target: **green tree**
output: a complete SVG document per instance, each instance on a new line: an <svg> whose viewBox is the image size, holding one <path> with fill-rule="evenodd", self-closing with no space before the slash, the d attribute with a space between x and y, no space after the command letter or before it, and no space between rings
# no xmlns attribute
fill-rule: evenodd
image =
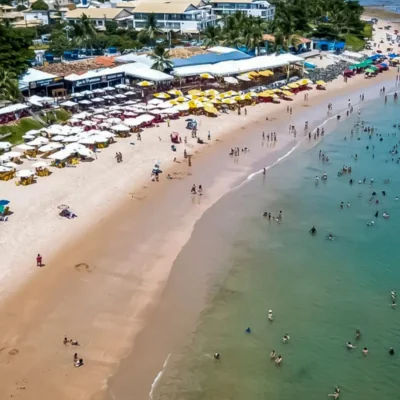
<svg viewBox="0 0 400 400"><path fill-rule="evenodd" d="M49 8L48 4L43 1L45 0L37 0L36 2L32 3L31 8L32 10L41 11L47 11Z"/></svg>
<svg viewBox="0 0 400 400"><path fill-rule="evenodd" d="M19 12L23 11L27 9L27 7L22 4L20 4L16 7L16 11Z"/></svg>
<svg viewBox="0 0 400 400"><path fill-rule="evenodd" d="M222 39L222 34L221 30L219 26L209 26L204 30L203 34L203 38L205 47L207 48L219 45L223 38Z"/></svg>
<svg viewBox="0 0 400 400"><path fill-rule="evenodd" d="M59 57L63 55L65 50L66 51L70 50L75 47L73 41L69 40L63 31L53 31L51 39L51 43L49 47L49 49L55 56Z"/></svg>
<svg viewBox="0 0 400 400"><path fill-rule="evenodd" d="M13 102L20 100L21 94L19 90L17 77L15 73L6 70L0 69L0 100L4 101L5 100Z"/></svg>
<svg viewBox="0 0 400 400"><path fill-rule="evenodd" d="M73 35L78 46L93 50L93 45L98 35L93 23L83 12L79 21L70 25L74 28Z"/></svg>
<svg viewBox="0 0 400 400"><path fill-rule="evenodd" d="M160 45L157 45L154 49L153 53L149 57L154 60L154 61L151 68L157 70L162 71L173 68L173 63L170 59L170 57L169 50L166 50L164 46Z"/></svg>
<svg viewBox="0 0 400 400"><path fill-rule="evenodd" d="M138 36L139 40L145 43L149 43L150 45L154 45L156 37L161 34L163 34L161 30L157 28L157 22L156 17L154 13L150 14L149 14L147 19L145 29L141 30Z"/></svg>
<svg viewBox="0 0 400 400"><path fill-rule="evenodd" d="M0 71L4 70L13 72L18 76L24 72L29 68L29 61L35 58L35 52L29 48L32 44L32 38L22 33L22 30L12 28L8 28L3 25L0 25Z"/></svg>

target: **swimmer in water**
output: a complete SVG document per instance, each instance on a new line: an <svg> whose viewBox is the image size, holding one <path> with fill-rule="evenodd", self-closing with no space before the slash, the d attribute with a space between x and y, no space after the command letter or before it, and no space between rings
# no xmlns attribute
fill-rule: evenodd
<svg viewBox="0 0 400 400"><path fill-rule="evenodd" d="M392 299L396 299L397 295L397 292L393 290L391 290L391 297Z"/></svg>
<svg viewBox="0 0 400 400"><path fill-rule="evenodd" d="M309 234L310 233L314 236L317 232L316 228L314 226L309 230Z"/></svg>
<svg viewBox="0 0 400 400"><path fill-rule="evenodd" d="M220 354L219 353L215 353L214 355L214 359L216 360L220 360Z"/></svg>
<svg viewBox="0 0 400 400"><path fill-rule="evenodd" d="M395 351L393 347L392 346L389 350L389 354L392 355L396 354L395 353Z"/></svg>
<svg viewBox="0 0 400 400"><path fill-rule="evenodd" d="M282 361L282 356L280 355L275 359L275 363L278 365L280 365L280 364Z"/></svg>
<svg viewBox="0 0 400 400"><path fill-rule="evenodd" d="M383 218L388 219L390 217L388 213L385 211L383 214Z"/></svg>
<svg viewBox="0 0 400 400"><path fill-rule="evenodd" d="M270 358L274 360L275 360L276 356L276 351L274 350L273 349L271 353L270 354Z"/></svg>
<svg viewBox="0 0 400 400"><path fill-rule="evenodd" d="M350 203L348 201L347 206L347 208L350 208Z"/></svg>
<svg viewBox="0 0 400 400"><path fill-rule="evenodd" d="M367 347L364 347L362 351L362 352L365 357L368 353L368 351Z"/></svg>
<svg viewBox="0 0 400 400"><path fill-rule="evenodd" d="M251 333L251 328L249 327L244 331L247 333Z"/></svg>
<svg viewBox="0 0 400 400"><path fill-rule="evenodd" d="M350 349L354 349L357 347L355 346L350 342L347 342L346 345L347 348Z"/></svg>
<svg viewBox="0 0 400 400"><path fill-rule="evenodd" d="M396 299L392 299L392 305L391 303L392 308L395 308L397 306L396 301Z"/></svg>
<svg viewBox="0 0 400 400"><path fill-rule="evenodd" d="M287 334L285 334L282 339L283 343L288 343L290 339L289 335Z"/></svg>
<svg viewBox="0 0 400 400"><path fill-rule="evenodd" d="M327 237L328 240L334 240L334 235L330 233L329 233Z"/></svg>
<svg viewBox="0 0 400 400"><path fill-rule="evenodd" d="M358 329L356 329L356 333L355 336L356 340L360 339L361 335L361 331Z"/></svg>
<svg viewBox="0 0 400 400"><path fill-rule="evenodd" d="M273 317L272 310L269 310L268 315L268 319L269 321L273 321Z"/></svg>
<svg viewBox="0 0 400 400"><path fill-rule="evenodd" d="M315 185L318 185L319 183L319 179L317 175L315 178Z"/></svg>
<svg viewBox="0 0 400 400"><path fill-rule="evenodd" d="M367 223L367 226L374 226L374 221L371 221Z"/></svg>
<svg viewBox="0 0 400 400"><path fill-rule="evenodd" d="M335 386L335 388L334 393L330 394L328 394L328 397L333 397L335 400L339 398L340 394L340 390L339 386Z"/></svg>

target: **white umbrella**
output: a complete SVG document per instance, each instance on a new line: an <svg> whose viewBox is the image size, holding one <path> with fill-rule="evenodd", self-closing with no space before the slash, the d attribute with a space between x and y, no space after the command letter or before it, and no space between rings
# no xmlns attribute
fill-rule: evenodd
<svg viewBox="0 0 400 400"><path fill-rule="evenodd" d="M53 137L52 136L52 141L55 142L60 142L64 140L65 136L63 135L57 135Z"/></svg>
<svg viewBox="0 0 400 400"><path fill-rule="evenodd" d="M93 113L94 115L101 114L102 114L108 110L105 108L101 108L95 107L97 108L93 108Z"/></svg>
<svg viewBox="0 0 400 400"><path fill-rule="evenodd" d="M171 103L169 101L165 101L167 102L163 102L162 104L159 104L158 108L162 109L171 108Z"/></svg>
<svg viewBox="0 0 400 400"><path fill-rule="evenodd" d="M69 134L74 134L78 133L83 132L83 129L81 127L77 126L78 127L71 127L69 131L71 133Z"/></svg>
<svg viewBox="0 0 400 400"><path fill-rule="evenodd" d="M99 103L104 101L104 99L99 97L91 99L92 102Z"/></svg>
<svg viewBox="0 0 400 400"><path fill-rule="evenodd" d="M137 115L137 114L131 111L126 111L128 112L124 112L124 116L127 117L136 117Z"/></svg>
<svg viewBox="0 0 400 400"><path fill-rule="evenodd" d="M115 98L116 97L109 95L107 95L103 97L103 99L108 100L114 100Z"/></svg>
<svg viewBox="0 0 400 400"><path fill-rule="evenodd" d="M176 109L179 111L185 111L189 110L189 107L187 103L182 103L184 104L180 104L176 106Z"/></svg>
<svg viewBox="0 0 400 400"><path fill-rule="evenodd" d="M125 102L124 101L123 105L132 105L137 103L139 101L137 100L129 100Z"/></svg>
<svg viewBox="0 0 400 400"><path fill-rule="evenodd" d="M154 98L155 99L151 99L148 103L148 104L153 105L158 105L164 102L164 101L160 99Z"/></svg>
<svg viewBox="0 0 400 400"><path fill-rule="evenodd" d="M97 115L95 115L91 118L96 119L102 120L105 119L109 118L104 115L100 114Z"/></svg>
<svg viewBox="0 0 400 400"><path fill-rule="evenodd" d="M85 119L91 115L90 113L86 112L83 112L73 115L74 120L75 119L80 119L78 120Z"/></svg>
<svg viewBox="0 0 400 400"><path fill-rule="evenodd" d="M103 122L98 125L98 126L102 128L109 128L111 125L111 123L107 122Z"/></svg>
<svg viewBox="0 0 400 400"><path fill-rule="evenodd" d="M22 136L23 139L27 141L31 141L31 140L35 139L35 136L27 135L26 134Z"/></svg>
<svg viewBox="0 0 400 400"><path fill-rule="evenodd" d="M42 152L46 152L60 149L64 147L61 143L50 143L46 145L39 148L38 151Z"/></svg>
<svg viewBox="0 0 400 400"><path fill-rule="evenodd" d="M93 94L93 92L89 90L86 90L81 93L83 94L81 95L88 96Z"/></svg>
<svg viewBox="0 0 400 400"><path fill-rule="evenodd" d="M7 163L3 164L3 166L9 168L16 169L20 166L19 165L13 162L5 162Z"/></svg>
<svg viewBox="0 0 400 400"><path fill-rule="evenodd" d="M68 120L68 122L73 123L77 123L81 122L80 119L74 118L70 118L72 119Z"/></svg>
<svg viewBox="0 0 400 400"><path fill-rule="evenodd" d="M179 111L174 107L172 107L168 109L160 110L161 112L159 113L163 114L167 114L171 115L179 113Z"/></svg>
<svg viewBox="0 0 400 400"><path fill-rule="evenodd" d="M0 149L2 149L6 150L12 147L11 143L7 142L0 141Z"/></svg>
<svg viewBox="0 0 400 400"><path fill-rule="evenodd" d="M159 109L153 109L155 110L150 110L149 113L155 115L161 114L161 110Z"/></svg>
<svg viewBox="0 0 400 400"><path fill-rule="evenodd" d="M140 121L140 123L150 122L154 120L155 117L153 115L145 114L143 115L141 115L136 118L136 120Z"/></svg>
<svg viewBox="0 0 400 400"><path fill-rule="evenodd" d="M108 114L113 115L118 115L122 113L122 111L120 110L112 110L108 112Z"/></svg>
<svg viewBox="0 0 400 400"><path fill-rule="evenodd" d="M39 134L40 134L41 131L40 130L32 129L34 130L29 130L29 131L24 134L26 135L35 136Z"/></svg>
<svg viewBox="0 0 400 400"><path fill-rule="evenodd" d="M80 98L84 97L82 93L72 93L71 96L73 98Z"/></svg>
<svg viewBox="0 0 400 400"><path fill-rule="evenodd" d="M82 125L89 126L94 126L97 124L93 121L89 120L86 120L82 122Z"/></svg>
<svg viewBox="0 0 400 400"><path fill-rule="evenodd" d="M108 92L113 91L116 89L113 87L108 86L110 87L105 87L104 90Z"/></svg>
<svg viewBox="0 0 400 400"><path fill-rule="evenodd" d="M125 120L124 119L124 124L125 124L130 127L137 126L139 126L142 122L137 120L136 118L129 118Z"/></svg>
<svg viewBox="0 0 400 400"><path fill-rule="evenodd" d="M83 100L79 101L79 104L86 105L91 105L92 103L91 101L87 100Z"/></svg>
<svg viewBox="0 0 400 400"><path fill-rule="evenodd" d="M22 145L17 145L16 148L17 148L24 151L30 150L34 150L34 147L26 144L20 144Z"/></svg>
<svg viewBox="0 0 400 400"><path fill-rule="evenodd" d="M95 90L94 88L93 93L97 94L101 94L105 92L104 89L98 88L96 89Z"/></svg>
<svg viewBox="0 0 400 400"><path fill-rule="evenodd" d="M125 84L117 84L115 87L115 88L120 89L129 89L129 86Z"/></svg>
<svg viewBox="0 0 400 400"><path fill-rule="evenodd" d="M9 167L0 166L0 172L10 172L11 170L11 168Z"/></svg>
<svg viewBox="0 0 400 400"><path fill-rule="evenodd" d="M33 164L32 163L32 167L37 168L47 168L48 166L49 165L45 162L43 161L39 161L37 162Z"/></svg>
<svg viewBox="0 0 400 400"><path fill-rule="evenodd" d="M130 131L130 128L125 125L120 124L118 125L112 126L110 129L120 132L125 132Z"/></svg>
<svg viewBox="0 0 400 400"><path fill-rule="evenodd" d="M38 137L36 138L30 142L27 143L27 145L32 146L41 146L47 144L49 141L49 139L42 137Z"/></svg>
<svg viewBox="0 0 400 400"><path fill-rule="evenodd" d="M94 152L89 149L84 147L85 148L81 148L77 149L78 154L85 157L95 158L95 156Z"/></svg>
<svg viewBox="0 0 400 400"><path fill-rule="evenodd" d="M31 170L23 169L25 170L21 170L16 173L16 176L20 178L27 178L35 175L35 172Z"/></svg>
<svg viewBox="0 0 400 400"><path fill-rule="evenodd" d="M10 157L6 154L2 155L0 157L0 165L3 162L8 162L10 161Z"/></svg>
<svg viewBox="0 0 400 400"><path fill-rule="evenodd" d="M105 136L99 135L91 135L91 136L81 139L80 139L78 143L84 144L88 144L103 143L107 142L108 140Z"/></svg>
<svg viewBox="0 0 400 400"><path fill-rule="evenodd" d="M125 99L128 97L122 94L117 94L116 93L115 98L121 99Z"/></svg>
<svg viewBox="0 0 400 400"><path fill-rule="evenodd" d="M73 107L78 105L78 104L72 101L66 101L62 103L60 103L60 106L65 107Z"/></svg>
<svg viewBox="0 0 400 400"><path fill-rule="evenodd" d="M224 81L228 83L234 84L238 84L239 83L238 80L232 77L224 77Z"/></svg>
<svg viewBox="0 0 400 400"><path fill-rule="evenodd" d="M98 135L102 136L108 139L116 136L116 135L108 131L99 131Z"/></svg>
<svg viewBox="0 0 400 400"><path fill-rule="evenodd" d="M120 110L124 108L120 105L113 105L109 107L109 110Z"/></svg>
<svg viewBox="0 0 400 400"><path fill-rule="evenodd" d="M68 136L63 139L63 143L71 143L76 142L80 139L76 136Z"/></svg>
<svg viewBox="0 0 400 400"><path fill-rule="evenodd" d="M19 152L15 151L11 151L4 154L11 158L17 158L21 157L22 154Z"/></svg>
<svg viewBox="0 0 400 400"><path fill-rule="evenodd" d="M124 93L126 94L124 95L136 95L136 92L134 91L129 91Z"/></svg>
<svg viewBox="0 0 400 400"><path fill-rule="evenodd" d="M109 118L107 121L107 123L112 124L117 124L121 122L122 120L119 118Z"/></svg>

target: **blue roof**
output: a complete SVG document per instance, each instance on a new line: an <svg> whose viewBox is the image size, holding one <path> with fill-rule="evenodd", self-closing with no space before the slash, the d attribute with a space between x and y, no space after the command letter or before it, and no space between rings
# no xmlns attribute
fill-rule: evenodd
<svg viewBox="0 0 400 400"><path fill-rule="evenodd" d="M217 54L213 53L198 55L185 59L176 58L172 59L174 68L179 67L198 65L205 64L211 64L218 63L222 61L226 61L248 59L252 57L244 53L239 51L233 50L232 52L221 54Z"/></svg>

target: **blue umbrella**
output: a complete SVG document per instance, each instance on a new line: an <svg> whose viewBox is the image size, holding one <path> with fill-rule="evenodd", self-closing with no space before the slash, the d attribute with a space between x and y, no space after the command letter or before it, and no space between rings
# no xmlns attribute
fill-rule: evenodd
<svg viewBox="0 0 400 400"><path fill-rule="evenodd" d="M4 200L0 200L0 206L5 206L9 204L11 202L7 200L2 199Z"/></svg>

